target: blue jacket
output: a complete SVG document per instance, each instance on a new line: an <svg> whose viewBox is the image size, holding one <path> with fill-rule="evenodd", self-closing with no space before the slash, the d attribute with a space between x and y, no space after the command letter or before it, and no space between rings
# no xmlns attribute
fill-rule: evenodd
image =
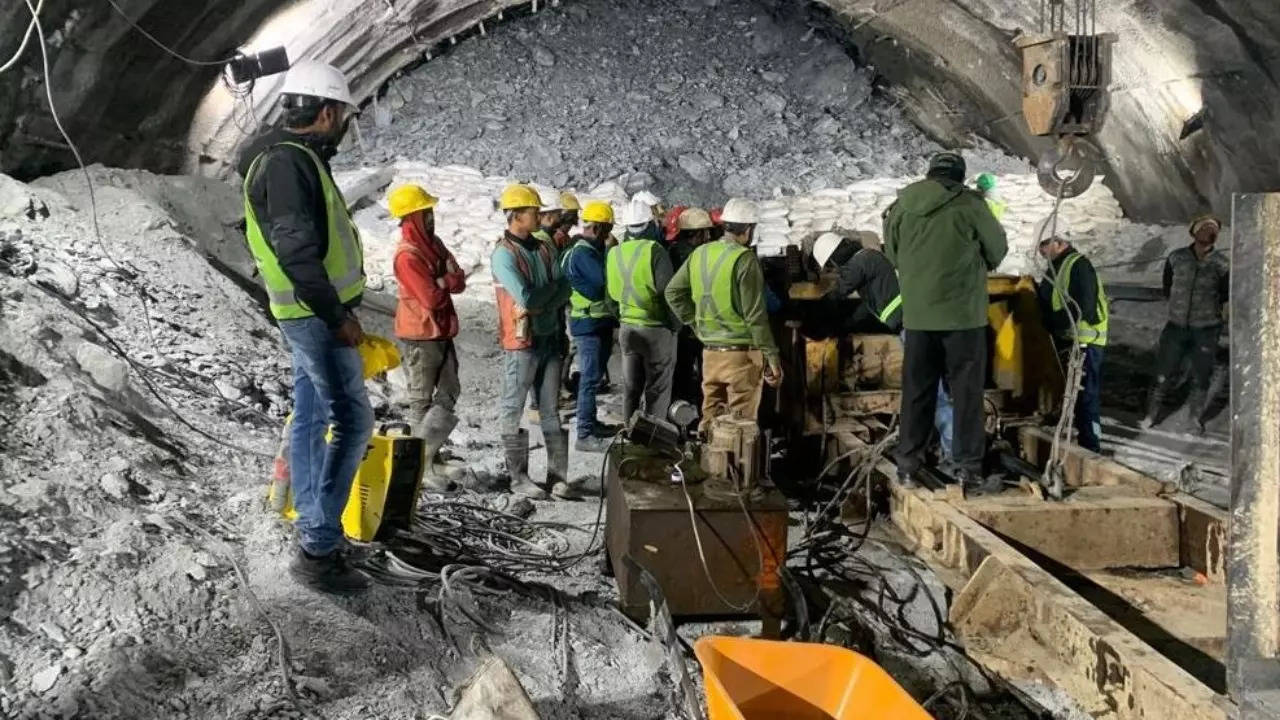
<svg viewBox="0 0 1280 720"><path fill-rule="evenodd" d="M606 287L605 258L603 246L599 246L599 254L594 254L584 249L572 251L576 241L583 238L575 238L575 242L566 253L567 261L564 270L572 289L588 299L594 301L607 299ZM577 318L569 317L570 334L575 336L593 334L599 331L619 326L615 318Z"/></svg>

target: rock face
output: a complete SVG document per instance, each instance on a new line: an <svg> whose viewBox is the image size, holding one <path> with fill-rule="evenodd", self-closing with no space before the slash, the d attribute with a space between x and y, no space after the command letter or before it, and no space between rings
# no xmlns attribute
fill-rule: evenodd
<svg viewBox="0 0 1280 720"><path fill-rule="evenodd" d="M1274 99L1280 87L1280 4L1170 0L1158 3L1105 3L1100 8L1098 29L1118 35L1109 117L1099 139L1110 162L1109 182L1129 214L1141 219L1180 219L1206 204L1226 213L1230 192L1259 190L1280 185L1280 167L1271 148L1280 126ZM226 92L201 106L201 98L217 81L218 67L192 67L166 54L135 33L107 4L47 0L42 14L51 57L54 97L71 134L90 161L167 171L197 169L221 175L246 118L232 114ZM977 132L1020 154L1033 155L1041 143L1026 135L1019 117L1019 67L1011 39L1017 32L1036 29L1039 0L915 0L869 11L861 0L822 0L831 11L829 29L855 28L849 44L860 63L868 63L887 81L911 117L937 139L955 145ZM391 7L380 0L324 0L307 5L311 15L274 29L286 41L291 58L314 57L333 62L351 75L356 95L368 99L401 69L439 51L456 35L478 32L481 20L493 27L495 14L528 12L528 5L512 0L406 0ZM32 44L14 70L0 75L0 170L24 178L72 166L45 106L37 45ZM208 0L197 14L158 0L118 0L129 17L187 56L207 60L247 42L267 17L290 4L282 0ZM777 13L759 12L756 24L739 28L749 33L748 50L763 61L786 56L796 48L777 42L776 28L803 11L801 3L776 0ZM866 96L843 90L859 70L842 61L801 89L817 101L856 109ZM0 7L0 48L17 48L29 19L24 2ZM738 9L729 3L675 3L706 14L705 23ZM536 52L531 48L525 56L535 63L559 63L559 50ZM275 82L263 81L255 94L265 115ZM1203 109L1203 128L1182 139L1184 124ZM761 78L779 89L778 72ZM713 73L717 54L708 53Z"/></svg>

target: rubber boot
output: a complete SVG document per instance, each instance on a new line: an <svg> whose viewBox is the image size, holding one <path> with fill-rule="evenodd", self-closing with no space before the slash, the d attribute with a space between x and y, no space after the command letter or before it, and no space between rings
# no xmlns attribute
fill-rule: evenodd
<svg viewBox="0 0 1280 720"><path fill-rule="evenodd" d="M435 405L427 412L422 424L421 436L424 441L424 458L423 489L434 492L446 492L454 488L455 484L461 481L465 474L463 469L449 466L438 461L437 454L458 422L458 416L441 406Z"/></svg>
<svg viewBox="0 0 1280 720"><path fill-rule="evenodd" d="M1152 389L1148 397L1147 410L1145 417L1139 422L1139 427L1143 429L1148 429L1152 427L1156 424L1158 414L1163 406L1166 392L1164 378L1157 378L1156 384Z"/></svg>
<svg viewBox="0 0 1280 720"><path fill-rule="evenodd" d="M562 499L575 499L579 497L579 492L568 482L568 435L563 431L544 435L547 454L547 470L546 487L554 497Z"/></svg>
<svg viewBox="0 0 1280 720"><path fill-rule="evenodd" d="M510 477L510 490L514 495L531 499L546 499L547 495L543 490L533 483L528 474L529 446L529 436L526 430L521 429L515 435L506 435L502 436L506 457L507 470Z"/></svg>

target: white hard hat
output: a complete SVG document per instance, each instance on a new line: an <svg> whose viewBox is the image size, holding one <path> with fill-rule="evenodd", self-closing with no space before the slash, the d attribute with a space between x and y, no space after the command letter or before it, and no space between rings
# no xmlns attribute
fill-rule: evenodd
<svg viewBox="0 0 1280 720"><path fill-rule="evenodd" d="M633 198L626 206L621 214L620 221L622 225L631 226L643 226L654 220L652 213L651 207L641 200L637 198Z"/></svg>
<svg viewBox="0 0 1280 720"><path fill-rule="evenodd" d="M304 60L293 64L288 71L280 90L281 94L287 94L318 97L345 103L354 109L356 104L351 95L348 83L341 71L329 64L312 60Z"/></svg>
<svg viewBox="0 0 1280 720"><path fill-rule="evenodd" d="M534 188L538 194L542 202L539 211L544 213L556 211L564 209L561 199L561 194L549 186L541 185L535 185Z"/></svg>
<svg viewBox="0 0 1280 720"><path fill-rule="evenodd" d="M751 201L741 198L731 198L724 207L721 216L722 222L740 224L757 224L759 220L759 214L757 206Z"/></svg>
<svg viewBox="0 0 1280 720"><path fill-rule="evenodd" d="M661 200L653 193L647 190L643 190L634 194L631 201L637 201L642 203L647 207L651 208L661 204Z"/></svg>
<svg viewBox="0 0 1280 720"><path fill-rule="evenodd" d="M840 244L842 237L835 233L825 233L818 237L813 248L813 256L815 260L820 267L825 266Z"/></svg>
<svg viewBox="0 0 1280 720"><path fill-rule="evenodd" d="M1056 228L1053 224L1053 216L1050 215L1037 222L1034 228L1034 237L1037 244L1049 241L1055 238L1065 241L1071 236L1071 231L1065 219L1059 214L1056 220Z"/></svg>

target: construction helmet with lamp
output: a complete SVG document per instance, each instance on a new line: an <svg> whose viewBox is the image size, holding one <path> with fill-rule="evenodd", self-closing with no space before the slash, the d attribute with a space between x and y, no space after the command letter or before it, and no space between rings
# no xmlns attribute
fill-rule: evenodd
<svg viewBox="0 0 1280 720"><path fill-rule="evenodd" d="M726 204L721 215L722 222L747 225L753 225L759 223L759 211L754 202L741 198L732 198Z"/></svg>
<svg viewBox="0 0 1280 720"><path fill-rule="evenodd" d="M700 208L693 207L684 210L678 217L677 226L680 231L689 231L711 229L713 226L710 215L704 210Z"/></svg>
<svg viewBox="0 0 1280 720"><path fill-rule="evenodd" d="M430 194L421 186L409 184L395 188L388 196L388 208L391 215L397 219L402 219L415 212L434 208L438 204L438 199Z"/></svg>
<svg viewBox="0 0 1280 720"><path fill-rule="evenodd" d="M843 239L839 234L829 232L821 235L817 238L813 247L813 256L819 267L824 267L833 255Z"/></svg>
<svg viewBox="0 0 1280 720"><path fill-rule="evenodd" d="M580 211L582 208L577 197L572 193L565 191L560 193L560 204L562 209L568 211Z"/></svg>
<svg viewBox="0 0 1280 720"><path fill-rule="evenodd" d="M627 205L622 214L621 223L629 227L634 227L646 225L654 219L650 205L641 200L633 198Z"/></svg>
<svg viewBox="0 0 1280 720"><path fill-rule="evenodd" d="M499 198L499 208L504 211L528 208L540 208L542 203L539 193L530 186L522 184L513 184L507 186L502 192Z"/></svg>
<svg viewBox="0 0 1280 720"><path fill-rule="evenodd" d="M345 76L335 67L326 63L312 60L304 60L293 64L288 71L280 89L281 95L289 95L321 98L343 103L353 110L357 109Z"/></svg>
<svg viewBox="0 0 1280 720"><path fill-rule="evenodd" d="M612 207L609 203L601 201L590 201L582 208L580 216L581 221L585 223L598 223L613 224L614 220L614 213Z"/></svg>

